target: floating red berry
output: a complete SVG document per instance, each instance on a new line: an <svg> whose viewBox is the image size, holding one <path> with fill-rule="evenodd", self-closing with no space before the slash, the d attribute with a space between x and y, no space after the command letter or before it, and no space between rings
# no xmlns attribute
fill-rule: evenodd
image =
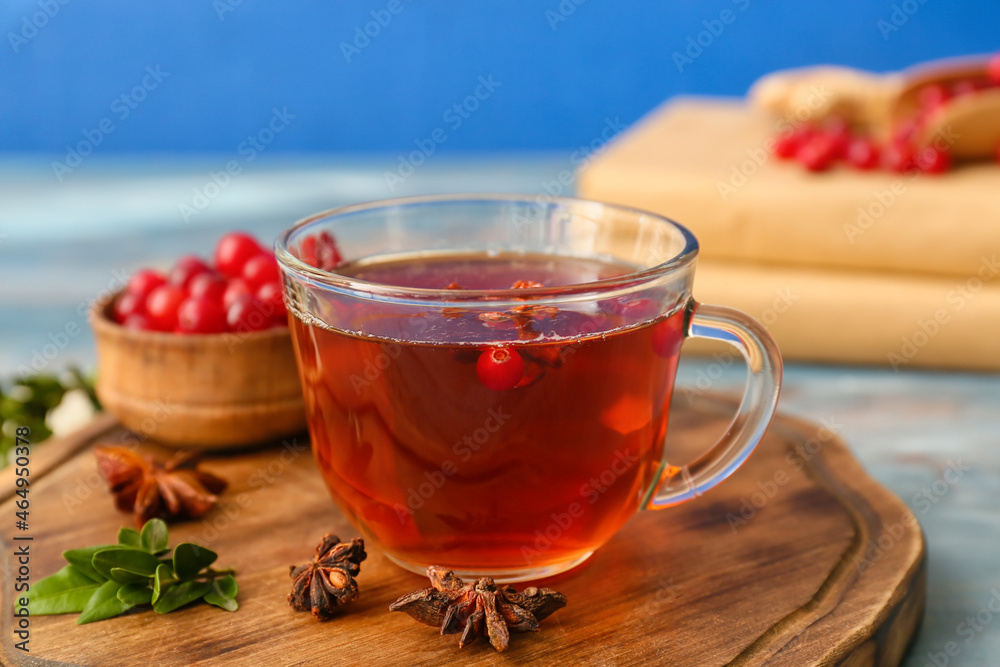
<svg viewBox="0 0 1000 667"><path fill-rule="evenodd" d="M481 384L494 391L503 391L514 388L520 381L524 372L524 362L519 352L511 348L491 347L481 353L476 365L477 374Z"/></svg>
<svg viewBox="0 0 1000 667"><path fill-rule="evenodd" d="M253 237L243 232L236 231L228 233L222 237L216 245L214 257L216 268L224 275L231 278L240 276L247 261L254 257L262 252L261 247Z"/></svg>
<svg viewBox="0 0 1000 667"><path fill-rule="evenodd" d="M177 320L177 310L185 296L185 292L180 286L172 284L166 284L154 289L149 295L146 301L146 314L153 329L166 332L172 331L176 328Z"/></svg>

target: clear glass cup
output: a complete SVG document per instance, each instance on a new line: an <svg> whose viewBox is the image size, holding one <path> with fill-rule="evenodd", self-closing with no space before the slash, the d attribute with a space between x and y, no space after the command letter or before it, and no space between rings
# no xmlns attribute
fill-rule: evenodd
<svg viewBox="0 0 1000 667"><path fill-rule="evenodd" d="M638 510L667 508L700 495L732 474L749 456L769 425L778 399L782 369L779 351L763 327L741 311L696 302L690 294L699 246L689 230L661 216L616 205L570 199L541 202L525 196L489 194L416 197L349 206L310 216L282 234L276 244L316 461L335 501L357 528L401 567L421 573L431 564L449 567L462 576L491 576L500 581L531 580L564 571L586 560ZM664 447L678 354L684 337L716 338L738 348L749 366L746 390L731 426L711 449L692 461L675 461Z"/></svg>

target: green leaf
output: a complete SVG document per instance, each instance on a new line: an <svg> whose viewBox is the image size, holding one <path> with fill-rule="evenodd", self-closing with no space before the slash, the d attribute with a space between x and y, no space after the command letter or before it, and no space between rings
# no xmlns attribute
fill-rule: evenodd
<svg viewBox="0 0 1000 667"><path fill-rule="evenodd" d="M151 583L151 576L138 574L118 567L110 569L110 578L113 580L123 584L141 584L149 587Z"/></svg>
<svg viewBox="0 0 1000 667"><path fill-rule="evenodd" d="M101 585L83 573L73 565L67 565L56 573L31 584L29 590L16 598L26 597L29 601L29 610L32 615L45 615L81 612L93 594Z"/></svg>
<svg viewBox="0 0 1000 667"><path fill-rule="evenodd" d="M218 556L214 551L192 543L181 543L174 548L173 557L173 570L178 579L185 580L193 578L204 568L214 563Z"/></svg>
<svg viewBox="0 0 1000 667"><path fill-rule="evenodd" d="M93 567L102 575L107 578L112 578L111 568L119 568L135 574L153 576L160 562L157 558L148 552L136 549L118 547L120 548L103 550L95 553L92 560Z"/></svg>
<svg viewBox="0 0 1000 667"><path fill-rule="evenodd" d="M113 581L107 581L100 585L90 598L77 620L76 624L80 625L117 616L129 609L134 605L122 601L116 596L122 585Z"/></svg>
<svg viewBox="0 0 1000 667"><path fill-rule="evenodd" d="M150 553L156 554L166 550L168 545L168 531L167 524L161 519L155 518L149 520L143 525L141 533L141 548Z"/></svg>
<svg viewBox="0 0 1000 667"><path fill-rule="evenodd" d="M170 587L163 591L153 606L154 610L159 614L167 613L201 598L213 588L209 582L186 581Z"/></svg>
<svg viewBox="0 0 1000 667"><path fill-rule="evenodd" d="M219 607L228 611L236 611L238 608L238 604L235 599L238 589L235 578L231 574L212 582L212 589L204 595L205 602Z"/></svg>
<svg viewBox="0 0 1000 667"><path fill-rule="evenodd" d="M92 562L94 554L100 551L123 548L119 545L100 545L98 546L90 547L65 551L62 555L65 560L77 568L80 572L89 577L94 581L101 583L107 580L109 577L101 574L93 567Z"/></svg>
<svg viewBox="0 0 1000 667"><path fill-rule="evenodd" d="M128 527L120 527L118 534L118 544L125 547L136 548L141 548L140 535L138 531Z"/></svg>
<svg viewBox="0 0 1000 667"><path fill-rule="evenodd" d="M128 584L121 587L117 592L117 598L122 602L134 605L150 604L152 598L153 592L148 584Z"/></svg>
<svg viewBox="0 0 1000 667"><path fill-rule="evenodd" d="M162 592L176 581L173 571L168 565L161 563L157 568L154 576L152 602L155 603Z"/></svg>

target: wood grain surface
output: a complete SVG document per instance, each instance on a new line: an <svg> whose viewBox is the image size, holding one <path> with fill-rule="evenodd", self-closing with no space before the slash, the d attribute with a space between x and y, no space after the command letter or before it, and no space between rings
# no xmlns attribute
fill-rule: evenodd
<svg viewBox="0 0 1000 667"><path fill-rule="evenodd" d="M905 505L869 478L834 434L823 427L781 416L746 465L722 485L695 501L659 512L642 512L580 568L543 583L566 594L570 604L543 622L541 633L513 634L509 651L498 655L484 640L460 650L455 636L440 637L435 630L386 609L401 594L426 586L426 580L395 567L371 544L359 580L362 597L325 625L287 607L288 565L308 560L323 533L357 534L333 504L314 465L305 434L267 448L210 457L203 466L231 481L217 508L204 521L173 525L170 544L190 539L219 551L219 564L238 569L240 610L232 614L201 604L162 617L148 611L78 627L74 615L31 618L31 654L15 651L11 639L11 605L3 605L4 663L19 665L221 665L440 664L452 661L473 664L851 665L897 665L921 622L925 592L925 551L922 531ZM44 445L33 456L31 499L31 577L35 581L61 567L61 550L113 540L118 527L132 519L115 511L88 446L93 442L120 442L123 433L106 420L76 437ZM680 399L675 403L667 450L678 459L704 448L723 428L734 406L718 398ZM0 477L3 554L3 596L12 599L13 478Z"/></svg>

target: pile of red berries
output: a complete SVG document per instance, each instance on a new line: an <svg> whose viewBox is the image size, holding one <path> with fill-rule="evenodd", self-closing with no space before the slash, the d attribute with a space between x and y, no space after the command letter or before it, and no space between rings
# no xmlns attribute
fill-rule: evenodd
<svg viewBox="0 0 1000 667"><path fill-rule="evenodd" d="M113 312L115 321L126 327L141 330L190 334L257 331L278 326L287 326L287 314L282 296L277 262L272 253L259 245L252 236L241 232L232 232L222 236L215 249L213 267L195 255L186 255L180 258L165 276L153 270L143 269L133 275L124 292L114 301Z"/></svg>
<svg viewBox="0 0 1000 667"><path fill-rule="evenodd" d="M939 174L950 170L951 159L947 146L930 146L917 150L913 144L914 139L934 113L953 99L988 89L1000 87L1000 53L990 59L983 77L959 80L948 86L940 84L929 84L917 91L919 106L914 115L898 125L889 141L882 146L865 133L853 130L842 118L831 118L820 124L803 124L776 138L774 153L781 159L795 159L807 169L815 172L827 170L839 162L845 162L856 169L867 170L878 167L895 172L910 172L914 170L930 174ZM996 158L1000 163L1000 146L997 146Z"/></svg>

